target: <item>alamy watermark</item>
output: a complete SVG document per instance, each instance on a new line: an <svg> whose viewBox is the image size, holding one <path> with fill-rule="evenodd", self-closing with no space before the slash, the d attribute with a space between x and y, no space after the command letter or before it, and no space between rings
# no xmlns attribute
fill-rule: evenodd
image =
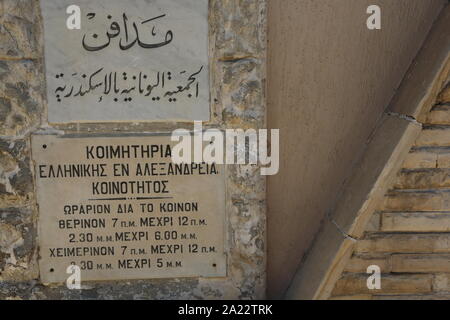
<svg viewBox="0 0 450 320"><path fill-rule="evenodd" d="M178 142L172 149L172 162L177 163L237 164L261 165L260 171L261 175L274 175L278 173L279 167L279 129L246 129L227 129L223 131L218 129L208 129L203 132L203 126L201 121L194 121L194 128L192 137L188 129L177 129L172 132L171 140ZM268 131L270 131L270 156L268 151L269 146Z"/></svg>
<svg viewBox="0 0 450 320"><path fill-rule="evenodd" d="M366 22L366 25L369 30L380 30L381 28L381 8L377 5L371 5L367 7L366 13L371 15L367 18Z"/></svg>
<svg viewBox="0 0 450 320"><path fill-rule="evenodd" d="M66 272L69 276L66 281L66 285L68 289L73 290L80 290L81 288L81 270L79 266L72 263L72 264L67 267Z"/></svg>
<svg viewBox="0 0 450 320"><path fill-rule="evenodd" d="M380 290L381 288L381 268L377 265L369 265L366 270L367 274L371 274L367 279L366 284L368 289L371 290Z"/></svg>

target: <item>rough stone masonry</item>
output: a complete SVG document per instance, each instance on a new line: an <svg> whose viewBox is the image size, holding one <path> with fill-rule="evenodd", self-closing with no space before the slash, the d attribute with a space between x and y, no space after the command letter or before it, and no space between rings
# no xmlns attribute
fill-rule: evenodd
<svg viewBox="0 0 450 320"><path fill-rule="evenodd" d="M352 255L332 292L331 299L381 299L448 300L450 296L450 265L449 244L450 218L449 209L450 143L449 134L450 114L450 79L447 78L435 104L427 115L422 131L407 155L393 185L384 197L383 203L373 212L371 220L366 227L362 239L358 240ZM369 290L366 285L367 277L366 269L371 265L380 266L381 276L381 289Z"/></svg>
<svg viewBox="0 0 450 320"><path fill-rule="evenodd" d="M44 73L43 42L43 23L38 0L0 0L0 120L2 124L0 136L0 299L176 299L263 298L265 293L265 180L257 166L235 165L229 167L226 173L226 199L227 237L225 245L228 259L227 277L210 279L194 278L83 283L83 290L69 290L63 285L46 286L40 282L38 266L39 248L37 244L37 211L30 145L31 134L38 132L55 132L59 134L169 132L178 127L191 127L190 123L74 123L50 126L47 122L46 85ZM204 126L218 128L265 128L265 88L266 0L210 0L209 5L209 40L211 121Z"/></svg>

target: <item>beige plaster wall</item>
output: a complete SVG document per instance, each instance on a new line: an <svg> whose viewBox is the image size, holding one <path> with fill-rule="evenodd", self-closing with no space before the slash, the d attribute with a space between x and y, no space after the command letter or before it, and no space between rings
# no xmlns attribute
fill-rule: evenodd
<svg viewBox="0 0 450 320"><path fill-rule="evenodd" d="M268 296L274 298L283 295L327 212L332 209L344 181L351 173L352 167L362 153L364 145L420 48L438 14L447 1L441 0L373 0L270 0L268 10L268 127L280 129L280 172L268 178ZM366 27L366 7L374 3L381 7L382 29L370 31Z"/></svg>

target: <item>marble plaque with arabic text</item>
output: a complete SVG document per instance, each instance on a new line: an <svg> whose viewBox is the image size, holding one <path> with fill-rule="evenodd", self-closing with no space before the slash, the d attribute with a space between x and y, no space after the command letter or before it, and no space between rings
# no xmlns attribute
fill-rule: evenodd
<svg viewBox="0 0 450 320"><path fill-rule="evenodd" d="M208 31L208 0L41 0L44 23L45 54L48 106L48 121L52 123L130 121L169 121L209 120Z"/></svg>

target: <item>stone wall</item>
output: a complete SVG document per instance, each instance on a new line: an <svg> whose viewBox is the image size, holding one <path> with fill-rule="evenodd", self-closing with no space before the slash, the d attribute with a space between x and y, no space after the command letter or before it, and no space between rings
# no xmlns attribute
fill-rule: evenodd
<svg viewBox="0 0 450 320"><path fill-rule="evenodd" d="M265 178L260 175L258 166L233 165L227 169L226 211L227 229L226 251L228 258L228 274L227 278L207 279L197 278L83 283L83 290L69 290L63 285L46 286L40 283L38 265L37 225L38 211L35 200L33 168L30 156L30 137L34 132L81 133L112 133L169 132L176 128L193 128L190 123L82 123L51 126L46 121L46 105L43 48L43 30L40 9L38 0L0 0L0 120L2 124L0 135L0 299L174 299L235 298L242 299L263 298L265 294ZM266 123L265 100L266 0L210 0L210 63L211 121L205 126L219 128L264 128Z"/></svg>
<svg viewBox="0 0 450 320"><path fill-rule="evenodd" d="M450 79L447 79L447 85L440 94L436 103L429 113L420 135L406 158L391 190L385 195L383 204L373 215L362 239L357 241L354 252L341 277L336 284L332 294L333 299L450 299L450 195L449 191L450 183ZM381 290L369 290L366 285L368 275L365 271L369 265L378 265L381 270Z"/></svg>

